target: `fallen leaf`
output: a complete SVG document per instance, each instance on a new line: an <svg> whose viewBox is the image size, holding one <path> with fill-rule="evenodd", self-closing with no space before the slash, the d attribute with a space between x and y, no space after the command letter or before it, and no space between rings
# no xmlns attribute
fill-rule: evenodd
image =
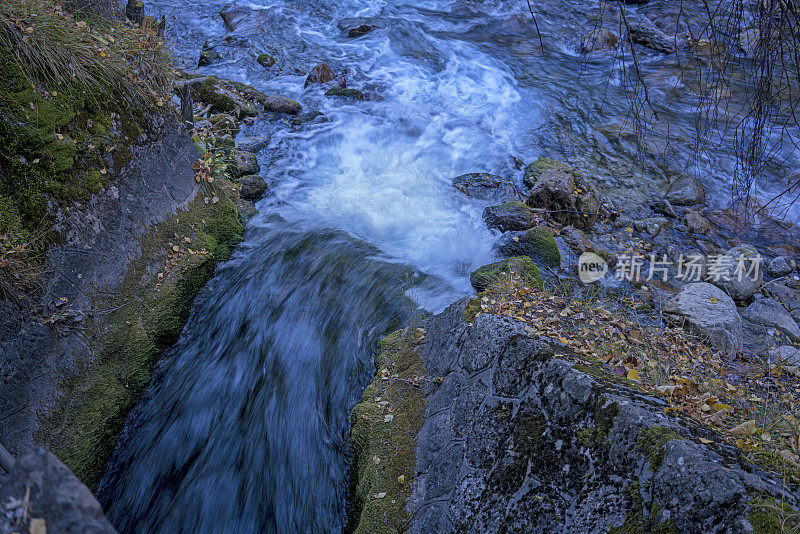
<svg viewBox="0 0 800 534"><path fill-rule="evenodd" d="M731 433L735 435L744 436L750 436L755 435L758 431L755 420L750 420L745 422L738 425L731 429Z"/></svg>
<svg viewBox="0 0 800 534"><path fill-rule="evenodd" d="M636 381L639 379L639 375L637 370L636 369L632 369L627 373L627 377L629 380Z"/></svg>

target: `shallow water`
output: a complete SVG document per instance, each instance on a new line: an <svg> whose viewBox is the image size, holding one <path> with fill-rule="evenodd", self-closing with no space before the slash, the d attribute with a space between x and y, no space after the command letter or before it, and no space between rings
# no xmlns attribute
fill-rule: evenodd
<svg viewBox="0 0 800 534"><path fill-rule="evenodd" d="M656 55L641 58L648 76L660 80L651 97L659 104L674 98L672 111L658 125L643 159L631 135L629 108L621 87L620 63L605 54L586 59L575 52L580 35L592 27L593 4L578 2L536 2L544 52L524 1L274 1L259 0L240 4L260 11L234 32L247 40L225 50L225 63L200 69L293 98L324 116L298 128L261 117L241 135L271 138L258 155L272 191L248 226L244 243L200 295L180 341L158 367L151 387L130 418L99 491L113 523L123 532L338 532L344 527L349 455L349 412L372 375L372 351L378 337L405 323L419 308L435 312L470 291L468 272L492 260L493 237L481 221L482 204L461 198L450 186L453 176L468 172L489 172L520 180L512 155L528 162L543 154L570 161L595 176L605 192L627 204L663 189L671 175L696 171L712 191L712 205L725 206L734 161L730 149L716 149L696 159L689 149L695 130L690 98L682 96L674 62ZM168 32L178 60L192 70L204 39L227 35L218 12L226 1L150 0L147 8L168 17ZM323 60L372 99L351 103L325 97L318 88L303 89L305 73ZM379 16L388 26L355 41L342 37L335 22L347 16ZM270 52L280 60L269 72L254 61L259 52ZM784 155L795 166L793 152Z"/></svg>

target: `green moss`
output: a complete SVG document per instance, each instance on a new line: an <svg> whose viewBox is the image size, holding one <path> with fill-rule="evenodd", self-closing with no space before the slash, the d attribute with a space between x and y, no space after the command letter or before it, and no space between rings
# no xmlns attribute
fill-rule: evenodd
<svg viewBox="0 0 800 534"><path fill-rule="evenodd" d="M540 175L547 170L552 169L566 168L567 165L547 157L541 157L527 166L524 172L523 179L523 184L529 188L533 186L533 184Z"/></svg>
<svg viewBox="0 0 800 534"><path fill-rule="evenodd" d="M607 436L613 426L614 420L618 413L618 405L614 402L607 402L603 399L596 401L594 412L594 426L585 427L579 430L577 434L579 443L584 447L588 447L594 445L602 445L607 443Z"/></svg>
<svg viewBox="0 0 800 534"><path fill-rule="evenodd" d="M381 341L376 360L377 376L364 392L362 400L354 409L351 416L351 436L354 448L354 468L352 472L351 491L350 528L357 533L387 533L405 531L408 521L406 507L416 469L416 440L423 423L424 403L421 389L408 387L406 380L424 373L421 359L415 349L415 329L410 328L392 333ZM385 421L387 415L393 415L392 421Z"/></svg>
<svg viewBox="0 0 800 534"><path fill-rule="evenodd" d="M225 190L216 190L220 202L206 204L198 198L187 208L156 227L142 238L142 256L133 263L116 293L94 306L99 310L113 310L109 313L96 313L86 332L89 345L97 356L94 362L79 362L79 370L60 385L65 399L54 411L40 418L37 442L51 450L89 487L95 487L115 444L125 418L150 380L152 368L163 349L176 339L185 320L193 298L213 272L216 263L227 258L234 243L240 239L243 229L232 197ZM161 279L153 275L151 265L164 263L169 254L173 254L171 267ZM176 234L181 238L182 252L176 257L170 245ZM183 242L184 236L191 240L190 246Z"/></svg>
<svg viewBox="0 0 800 534"><path fill-rule="evenodd" d="M793 507L786 503L776 501L771 495L753 494L750 501L750 512L748 519L753 528L754 534L781 534L800 531L800 521L798 518L797 511Z"/></svg>
<svg viewBox="0 0 800 534"><path fill-rule="evenodd" d="M618 527L612 526L609 530L609 534L677 534L678 530L671 520L661 521L656 521L661 507L657 503L653 503L648 513L646 514L643 500L641 496L641 488L639 482L633 482L628 485L626 489L629 496L629 510L623 525Z"/></svg>
<svg viewBox="0 0 800 534"><path fill-rule="evenodd" d="M268 54L262 53L257 56L256 61L261 65L266 68L268 68L275 64L275 59Z"/></svg>
<svg viewBox="0 0 800 534"><path fill-rule="evenodd" d="M477 314L482 310L480 305L482 296L484 295L484 292L480 292L476 297L469 300L466 305L464 312L464 320L466 323L470 323L476 318Z"/></svg>
<svg viewBox="0 0 800 534"><path fill-rule="evenodd" d="M578 440L581 445L585 447L589 447L591 445L596 442L596 435L597 437L596 427L585 427L580 429L577 433Z"/></svg>
<svg viewBox="0 0 800 534"><path fill-rule="evenodd" d="M676 439L681 440L684 438L674 430L668 427L658 426L645 428L641 430L637 439L636 450L645 453L648 457L651 467L653 471L657 470L663 462L664 456L664 446L670 441Z"/></svg>
<svg viewBox="0 0 800 534"><path fill-rule="evenodd" d="M756 451L751 456L752 461L758 465L763 469L778 473L782 478L800 480L800 469L787 460L777 452L769 451Z"/></svg>
<svg viewBox="0 0 800 534"><path fill-rule="evenodd" d="M548 266L557 267L560 265L561 257L559 249L554 236L544 228L540 227L534 227L516 236L515 239L505 242L501 247L501 251L505 254L512 256L527 256Z"/></svg>
<svg viewBox="0 0 800 534"><path fill-rule="evenodd" d="M470 282L477 291L483 291L490 288L496 288L514 285L506 282L516 282L517 278L512 278L512 272L524 286L532 288L543 289L543 281L538 268L528 256L517 256L480 267L470 274Z"/></svg>

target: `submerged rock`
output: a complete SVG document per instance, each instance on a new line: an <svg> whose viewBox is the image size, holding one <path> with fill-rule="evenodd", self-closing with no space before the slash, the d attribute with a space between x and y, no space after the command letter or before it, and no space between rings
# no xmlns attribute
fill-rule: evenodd
<svg viewBox="0 0 800 534"><path fill-rule="evenodd" d="M356 17L352 18L346 18L339 21L337 25L340 31L341 31L350 38L355 38L360 37L376 29L384 28L385 24L382 20L370 17Z"/></svg>
<svg viewBox="0 0 800 534"><path fill-rule="evenodd" d="M742 348L742 322L732 298L723 291L714 285L704 282L688 283L673 297L664 304L663 311L672 322L683 326L704 340L712 347L731 352L736 352Z"/></svg>
<svg viewBox="0 0 800 534"><path fill-rule="evenodd" d="M500 202L506 201L510 198L514 198L516 192L513 183L505 178L487 173L469 173L455 177L452 182L452 186L472 199Z"/></svg>
<svg viewBox="0 0 800 534"><path fill-rule="evenodd" d="M214 64L219 62L222 60L222 56L217 47L217 43L213 41L206 41L203 45L198 61L197 66L200 67Z"/></svg>
<svg viewBox="0 0 800 534"><path fill-rule="evenodd" d="M662 53L671 53L675 51L676 45L676 37L668 35L657 27L652 21L645 17L638 20L629 19L628 23L629 37L633 42Z"/></svg>
<svg viewBox="0 0 800 534"><path fill-rule="evenodd" d="M770 298L761 298L753 302L743 313L743 318L753 323L767 327L775 328L796 340L800 340L800 328L786 309L778 302Z"/></svg>
<svg viewBox="0 0 800 534"><path fill-rule="evenodd" d="M616 35L604 28L599 28L591 31L583 36L581 39L580 52L586 54L598 51L611 50L616 49L618 39Z"/></svg>
<svg viewBox="0 0 800 534"><path fill-rule="evenodd" d="M326 97L327 96L337 97L355 100L364 100L366 97L363 92L353 88L348 88L336 86L329 89L325 92Z"/></svg>
<svg viewBox="0 0 800 534"><path fill-rule="evenodd" d="M493 229L497 229L503 232L508 231L516 231L530 229L534 224L533 213L529 207L524 203L519 201L509 201L502 204L485 208L483 212L483 217L488 228Z"/></svg>
<svg viewBox="0 0 800 534"><path fill-rule="evenodd" d="M526 287L543 289L543 281L538 268L528 256L517 256L480 267L470 274L470 283L476 291L481 292L491 287L508 288L514 286L514 280L519 279Z"/></svg>
<svg viewBox="0 0 800 534"><path fill-rule="evenodd" d="M241 22L250 15L253 11L251 8L230 3L224 6L220 12L220 15L226 28L230 32L235 31Z"/></svg>
<svg viewBox="0 0 800 534"><path fill-rule="evenodd" d="M272 67L276 63L275 58L268 54L262 53L257 56L256 61L261 65L266 68Z"/></svg>
<svg viewBox="0 0 800 534"><path fill-rule="evenodd" d="M308 74L304 84L304 88L314 84L324 84L336 81L336 77L332 69L326 63L320 63L313 68Z"/></svg>

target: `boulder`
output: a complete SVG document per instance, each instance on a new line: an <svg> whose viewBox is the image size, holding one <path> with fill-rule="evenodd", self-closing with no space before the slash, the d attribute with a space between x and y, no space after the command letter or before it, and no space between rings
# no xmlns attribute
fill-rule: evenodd
<svg viewBox="0 0 800 534"><path fill-rule="evenodd" d="M670 185L666 195L667 199L674 205L681 206L685 206L699 204L703 202L705 195L704 191L693 177L689 175L683 175Z"/></svg>
<svg viewBox="0 0 800 534"><path fill-rule="evenodd" d="M116 532L104 515L102 508L89 489L85 486L52 454L39 447L33 447L17 457L10 472L0 485L0 502L4 503L0 511L0 532L47 532L63 534L111 534ZM18 518L22 523L15 525Z"/></svg>
<svg viewBox="0 0 800 534"><path fill-rule="evenodd" d="M296 101L283 96L273 95L267 95L260 101L266 112L281 113L292 115L296 115L302 111L302 105Z"/></svg>
<svg viewBox="0 0 800 534"><path fill-rule="evenodd" d="M769 357L772 362L777 365L792 366L796 367L800 365L800 349L788 345L774 348L769 351Z"/></svg>
<svg viewBox="0 0 800 534"><path fill-rule="evenodd" d="M751 298L763 282L763 265L761 265L762 258L752 245L743 244L728 250L725 254L709 257L707 263L707 276L706 280L723 289L735 300L739 301Z"/></svg>
<svg viewBox="0 0 800 534"><path fill-rule="evenodd" d="M795 262L790 256L779 256L771 260L767 268L768 274L775 277L779 277L787 275L793 271L795 267Z"/></svg>
<svg viewBox="0 0 800 534"><path fill-rule="evenodd" d="M584 35L581 39L580 49L581 53L586 54L599 51L612 50L616 49L618 39L616 35L604 28L597 28Z"/></svg>
<svg viewBox="0 0 800 534"><path fill-rule="evenodd" d="M654 23L647 18L643 17L638 20L628 20L628 25L629 37L632 42L639 44L656 51L664 53L671 53L675 51L676 45L676 37L668 35L657 27Z"/></svg>
<svg viewBox="0 0 800 534"><path fill-rule="evenodd" d="M717 287L711 284L703 282L686 284L679 292L664 304L663 310L669 320L684 327L706 341L709 346L728 352L738 352L742 346L742 322L733 300L727 294Z"/></svg>
<svg viewBox="0 0 800 534"><path fill-rule="evenodd" d="M336 86L327 90L325 93L326 96L337 97L354 100L364 100L366 97L363 92L353 88L349 88Z"/></svg>
<svg viewBox="0 0 800 534"><path fill-rule="evenodd" d="M385 24L382 20L370 17L355 17L351 18L345 18L339 21L337 25L340 31L342 31L347 37L352 38L360 37L376 29L384 28Z"/></svg>
<svg viewBox="0 0 800 534"><path fill-rule="evenodd" d="M574 170L564 167L562 168L550 168L539 174L532 186L526 202L530 207L544 209L551 219L562 225L571 225L580 229L589 227L597 220L601 204L599 196L587 180Z"/></svg>
<svg viewBox="0 0 800 534"><path fill-rule="evenodd" d="M515 231L526 230L534 226L533 213L525 203L518 201L509 201L502 204L485 208L483 212L483 217L488 228L493 229L497 229L503 232L508 231Z"/></svg>
<svg viewBox="0 0 800 534"><path fill-rule="evenodd" d="M486 173L469 173L455 177L452 182L452 186L472 199L500 202L504 202L516 195L515 189L512 182L502 177Z"/></svg>
<svg viewBox="0 0 800 534"><path fill-rule="evenodd" d="M795 289L785 284L779 284L771 282L764 285L761 291L762 295L766 297L771 298L781 303L784 307L796 321L800 321L800 293ZM787 280L787 284L799 285L796 281Z"/></svg>
<svg viewBox="0 0 800 534"><path fill-rule="evenodd" d="M594 251L594 246L587 237L584 232L571 226L567 226L562 229L560 235L566 244L571 250L580 255L584 252L589 252Z"/></svg>
<svg viewBox="0 0 800 534"><path fill-rule="evenodd" d="M659 197L654 199L650 202L650 208L656 213L672 218L677 218L677 214L674 208L668 199L663 197Z"/></svg>
<svg viewBox="0 0 800 534"><path fill-rule="evenodd" d="M332 69L326 63L320 63L313 68L308 74L304 84L304 88L314 84L324 84L336 81L336 77Z"/></svg>
<svg viewBox="0 0 800 534"><path fill-rule="evenodd" d="M274 65L276 61L274 57L266 53L262 53L257 56L256 61L261 65L266 68L268 68Z"/></svg>
<svg viewBox="0 0 800 534"><path fill-rule="evenodd" d="M519 280L525 287L543 289L543 282L538 268L528 256L517 256L480 267L471 273L470 282L477 292L481 292L491 287L504 288L512 288L512 280Z"/></svg>
<svg viewBox="0 0 800 534"><path fill-rule="evenodd" d="M211 130L218 135L229 135L235 137L239 130L239 122L231 115L223 113L214 115L209 119L211 123Z"/></svg>
<svg viewBox="0 0 800 534"><path fill-rule="evenodd" d="M652 238L659 234L664 227L668 224L668 220L663 217L653 217L633 222L634 228L638 231L646 231Z"/></svg>
<svg viewBox="0 0 800 534"><path fill-rule="evenodd" d="M201 101L212 106L212 111L219 113L231 113L237 116L256 116L264 110L260 103L251 101L237 89L237 85L248 87L243 84L238 84L212 76L208 76L190 84L193 99Z"/></svg>
<svg viewBox="0 0 800 534"><path fill-rule="evenodd" d="M233 149L231 152L231 161L228 166L228 170L234 179L247 175L254 175L260 173L260 166L255 155L256 154L239 149Z"/></svg>
<svg viewBox="0 0 800 534"><path fill-rule="evenodd" d="M697 234L706 235L711 231L711 226L709 221L696 211L688 211L685 215L685 222L690 231Z"/></svg>
<svg viewBox="0 0 800 534"><path fill-rule="evenodd" d="M241 6L231 3L224 6L220 12L220 15L226 28L230 32L235 31L238 26L245 18L251 14L253 10L248 7Z"/></svg>
<svg viewBox="0 0 800 534"><path fill-rule="evenodd" d="M521 233L505 234L503 238L498 245L498 252L505 257L527 256L545 266L552 267L559 267L561 262L561 254L554 236L546 230L540 227L535 227Z"/></svg>
<svg viewBox="0 0 800 534"><path fill-rule="evenodd" d="M546 157L540 157L525 168L522 180L524 186L530 189L542 173L550 169L560 169L567 168L568 166L554 159Z"/></svg>
<svg viewBox="0 0 800 534"><path fill-rule="evenodd" d="M259 199L266 191L268 187L265 180L260 175L245 175L236 180L240 185L240 197L245 200L253 201Z"/></svg>
<svg viewBox="0 0 800 534"><path fill-rule="evenodd" d="M755 301L747 307L743 314L743 318L753 323L770 328L774 328L788 335L796 340L800 340L800 328L786 309L778 302L770 298L762 298Z"/></svg>
<svg viewBox="0 0 800 534"><path fill-rule="evenodd" d="M214 41L210 40L204 43L196 66L201 67L214 64L219 62L222 60L222 56L218 48L218 43Z"/></svg>

